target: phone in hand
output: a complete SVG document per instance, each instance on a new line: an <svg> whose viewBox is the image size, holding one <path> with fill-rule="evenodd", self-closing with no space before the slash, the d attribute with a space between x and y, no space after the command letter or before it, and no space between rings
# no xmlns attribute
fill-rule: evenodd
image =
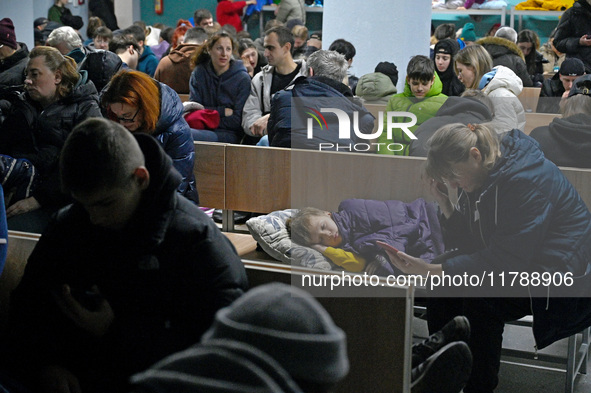
<svg viewBox="0 0 591 393"><path fill-rule="evenodd" d="M388 250L394 253L398 253L399 251L399 250L387 243L380 241L376 241L376 245L377 245L386 250Z"/></svg>

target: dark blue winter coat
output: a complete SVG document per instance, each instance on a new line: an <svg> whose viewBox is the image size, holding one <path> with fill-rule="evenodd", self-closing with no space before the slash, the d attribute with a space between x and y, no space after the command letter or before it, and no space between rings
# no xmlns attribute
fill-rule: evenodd
<svg viewBox="0 0 591 393"><path fill-rule="evenodd" d="M182 176L182 181L177 190L183 195L196 203L199 202L193 170L195 157L194 144L190 129L183 116L183 106L177 93L165 84L159 83L161 99L160 116L156 125L156 129L152 134L161 144L168 155L172 158L174 167L179 171Z"/></svg>
<svg viewBox="0 0 591 393"><path fill-rule="evenodd" d="M206 109L210 109L218 111L220 118L220 123L217 129L222 130L233 131L241 135L244 133L241 125L243 108L246 101L250 93L251 85L251 79L242 62L238 60L231 60L229 69L225 72L218 76L214 70L210 62L196 66L190 78L190 100L202 104ZM234 111L231 116L225 117L225 108L230 108Z"/></svg>
<svg viewBox="0 0 591 393"><path fill-rule="evenodd" d="M383 249L376 245L376 241L383 241L408 254L430 261L443 252L443 243L441 230L437 216L437 207L431 203L426 203L422 198L409 203L393 200L385 201L357 199L349 199L341 202L337 212L331 214L343 239L343 244L338 247L371 259Z"/></svg>
<svg viewBox="0 0 591 393"><path fill-rule="evenodd" d="M542 348L557 340L579 332L591 324L591 222L591 214L574 188L556 166L545 158L536 141L515 129L502 136L501 156L495 164L481 190L469 194L461 193L456 211L448 220L442 219L445 243L448 249L457 247L461 253L442 262L443 271L449 275L476 274L480 276L484 272L570 272L575 278L575 289L571 292L565 292L566 286L555 287L533 286L522 289L532 297L533 329L538 348ZM498 282L495 288L503 291ZM556 296L573 296L570 299Z"/></svg>
<svg viewBox="0 0 591 393"><path fill-rule="evenodd" d="M300 148L317 150L322 146L322 150L337 150L328 146L331 144L349 146L358 142L365 143L370 141L357 138L352 127L348 130L351 138L339 138L339 122L337 116L333 113L320 111L324 108L337 108L349 115L349 124L353 124L354 112L358 112L359 120L358 124L360 132L364 134L370 134L373 130L375 118L361 104L355 100L349 87L337 81L324 77L300 77L284 90L276 93L272 99L271 110L267 128L270 146ZM314 134L312 139L307 138L307 129L308 119L312 119L312 114L318 117L319 121L313 121L313 130ZM318 111L322 114L323 118L319 118ZM345 151L355 151L353 148ZM295 113L296 117L292 118Z"/></svg>

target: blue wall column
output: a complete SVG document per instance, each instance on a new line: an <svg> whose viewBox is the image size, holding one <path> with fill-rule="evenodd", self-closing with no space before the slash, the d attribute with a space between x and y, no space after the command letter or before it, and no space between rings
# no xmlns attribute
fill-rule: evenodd
<svg viewBox="0 0 591 393"><path fill-rule="evenodd" d="M359 77L367 73L373 72L377 64L382 61L393 62L398 67L399 75L398 91L402 91L406 74L406 67L411 56L420 54L429 56L429 49L431 14L431 0L390 0L386 1L332 0L324 0L323 30L323 49L328 49L329 45L336 39L343 38L351 42L356 47L356 55L353 62L353 73Z"/></svg>

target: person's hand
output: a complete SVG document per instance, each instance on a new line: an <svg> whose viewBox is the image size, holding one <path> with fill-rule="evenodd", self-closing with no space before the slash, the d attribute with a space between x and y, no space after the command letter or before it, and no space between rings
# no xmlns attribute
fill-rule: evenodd
<svg viewBox="0 0 591 393"><path fill-rule="evenodd" d="M225 117L228 117L232 116L233 113L233 109L229 108L225 108L224 111Z"/></svg>
<svg viewBox="0 0 591 393"><path fill-rule="evenodd" d="M247 71L251 78L254 76L254 69L249 63L247 58L242 58L243 63Z"/></svg>
<svg viewBox="0 0 591 393"><path fill-rule="evenodd" d="M186 101L184 102L183 103L183 115L185 115L194 111L204 109L203 105L199 103L190 101Z"/></svg>
<svg viewBox="0 0 591 393"><path fill-rule="evenodd" d="M99 337L104 336L107 332L114 320L114 314L112 308L105 299L101 297L96 310L89 310L80 304L71 294L71 289L69 285L63 285L61 294L54 294L55 299L62 312L78 326L92 335ZM90 290L98 297L100 293L96 285Z"/></svg>
<svg viewBox="0 0 591 393"><path fill-rule="evenodd" d="M269 117L269 113L256 120L254 124L250 127L250 129L254 136L263 136L266 134L266 130Z"/></svg>
<svg viewBox="0 0 591 393"><path fill-rule="evenodd" d="M328 247L321 244L313 244L309 247L323 254L326 249Z"/></svg>
<svg viewBox="0 0 591 393"><path fill-rule="evenodd" d="M584 35L580 38L579 43L582 46L591 46L591 35L587 34L585 35Z"/></svg>
<svg viewBox="0 0 591 393"><path fill-rule="evenodd" d="M419 258L414 257L400 251L396 252L386 249L385 248L386 253L390 259L391 263L404 273L416 275L426 276L430 270L430 275L440 275L442 271L441 269L441 265L431 265Z"/></svg>
<svg viewBox="0 0 591 393"><path fill-rule="evenodd" d="M568 98L568 96L570 92L570 90L564 90L566 91L562 94L561 98L564 99Z"/></svg>
<svg viewBox="0 0 591 393"><path fill-rule="evenodd" d="M40 387L42 392L47 393L82 393L81 388L77 377L68 370L58 365L51 366L48 366L42 369L40 377Z"/></svg>
<svg viewBox="0 0 591 393"><path fill-rule="evenodd" d="M255 5L257 4L257 0L248 0L247 2L246 0L246 5Z"/></svg>
<svg viewBox="0 0 591 393"><path fill-rule="evenodd" d="M12 217L17 215L26 213L40 208L41 207L38 201L34 197L31 197L18 201L6 209L6 213L7 217Z"/></svg>
<svg viewBox="0 0 591 393"><path fill-rule="evenodd" d="M447 185L438 181L434 179L431 179L428 181L429 185L429 190L431 194L440 207L441 210L447 219L453 214L454 209L452 204L449 198L449 191Z"/></svg>

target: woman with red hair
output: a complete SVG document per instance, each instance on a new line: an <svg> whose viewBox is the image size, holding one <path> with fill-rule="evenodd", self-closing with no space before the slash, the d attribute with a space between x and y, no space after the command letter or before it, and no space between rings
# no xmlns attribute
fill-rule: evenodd
<svg viewBox="0 0 591 393"><path fill-rule="evenodd" d="M176 47L184 42L183 39L185 34L187 30L193 27L189 21L180 19L178 20L176 29L174 31L169 52Z"/></svg>
<svg viewBox="0 0 591 393"><path fill-rule="evenodd" d="M178 188L179 193L198 203L198 197L193 170L195 155L193 141L189 127L183 117L183 106L176 92L167 86L138 71L120 71L112 79L102 97L102 105L106 108L108 118L121 124L131 132L143 132L151 135L158 140L166 152L173 159L173 165L182 176L182 181Z"/></svg>

